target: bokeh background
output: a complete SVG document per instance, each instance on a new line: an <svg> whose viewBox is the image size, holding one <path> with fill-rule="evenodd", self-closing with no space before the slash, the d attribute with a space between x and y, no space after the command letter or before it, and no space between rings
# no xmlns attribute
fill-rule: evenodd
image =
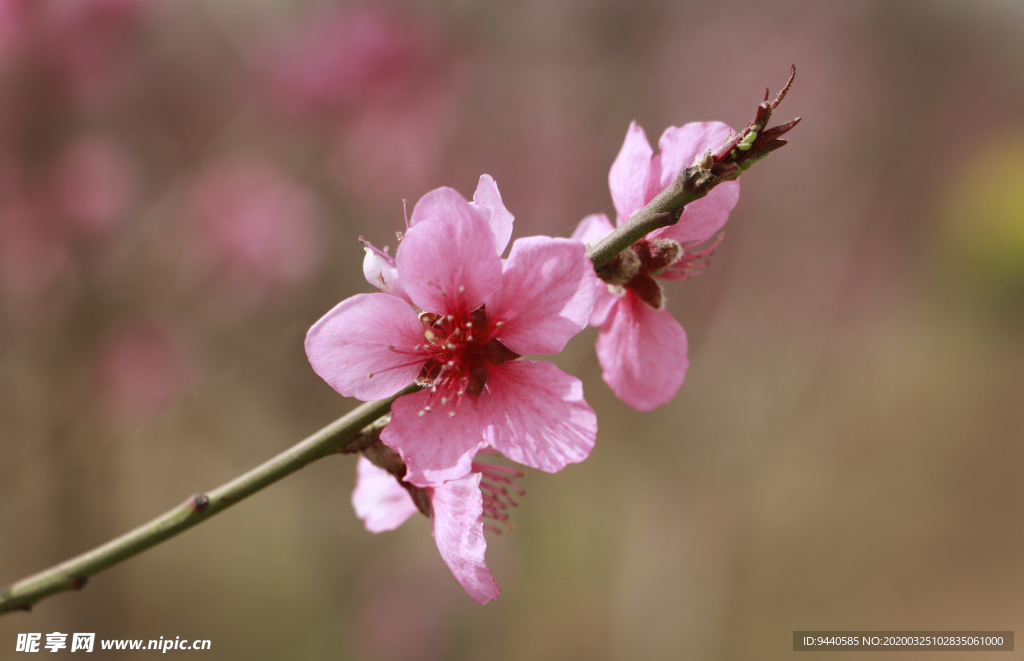
<svg viewBox="0 0 1024 661"><path fill-rule="evenodd" d="M514 532L489 538L488 559L503 594L482 608L466 597L437 554L422 516L382 536L366 533L348 505L356 465L352 456L325 459L191 531L24 613L0 617L0 658L11 658L17 632L96 632L99 638L208 638L215 659L789 659L794 629L1024 629L1024 4L1013 0L804 1L580 0L335 2L248 0L0 0L0 585L92 547L272 456L352 408L311 371L301 345L307 327L340 299L366 290L357 236L385 245L402 225L402 203L444 184L471 195L480 173L493 174L516 221L515 235L568 235L584 214L611 209L606 174L632 118L654 138L668 125L717 119L741 129L768 87L777 92L795 62L798 81L776 118L804 117L789 146L743 177L741 198L706 275L668 287L669 307L689 332L692 367L677 398L652 413L638 413L618 402L601 381L590 328L555 360L582 380L601 427L592 458L557 475L529 473Z"/></svg>

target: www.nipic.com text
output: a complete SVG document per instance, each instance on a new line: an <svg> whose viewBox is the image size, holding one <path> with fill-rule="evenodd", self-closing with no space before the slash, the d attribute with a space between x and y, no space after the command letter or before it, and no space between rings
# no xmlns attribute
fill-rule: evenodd
<svg viewBox="0 0 1024 661"><path fill-rule="evenodd" d="M93 652L96 644L95 633L77 633L71 634L55 632L44 635L40 633L18 633L15 651L30 653L43 651L56 652L67 648L72 652ZM187 640L177 636L173 639L161 637L157 639L100 639L98 648L104 650L153 650L165 653L169 650L211 650L211 640L205 639Z"/></svg>

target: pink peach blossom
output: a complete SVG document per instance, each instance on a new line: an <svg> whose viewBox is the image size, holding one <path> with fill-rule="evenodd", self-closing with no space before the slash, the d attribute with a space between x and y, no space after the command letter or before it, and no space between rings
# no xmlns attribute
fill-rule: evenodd
<svg viewBox="0 0 1024 661"><path fill-rule="evenodd" d="M484 535L484 528L497 529L484 523L484 517L508 525L507 508L516 504L510 490L523 494L511 481L523 472L472 460L469 474L425 489L431 504L432 533L440 554L454 576L473 599L482 605L498 597L499 589L485 562L486 541ZM377 533L397 528L418 510L408 492L392 474L370 462L366 457L360 456L357 467L357 482L352 498L353 507L370 532Z"/></svg>
<svg viewBox="0 0 1024 661"><path fill-rule="evenodd" d="M583 398L581 382L547 362L519 359L525 355L560 352L567 340L585 327L594 303L593 270L580 241L536 236L517 240L503 265L492 220L502 215L486 213L450 188L432 190L417 203L411 225L397 251L395 265L406 300L390 294L359 294L341 302L308 330L305 349L314 370L342 395L367 400L389 397L419 378L432 387L400 398L392 406L392 421L381 435L384 443L398 451L408 468L406 480L420 487L434 486L467 475L474 454L488 445L520 463L552 473L588 457L596 435L596 417ZM419 316L409 302L424 311Z"/></svg>
<svg viewBox="0 0 1024 661"><path fill-rule="evenodd" d="M687 252L686 248L707 241L724 226L739 197L739 181L722 182L705 197L687 205L677 224L656 230L635 245L635 254L639 254L639 272L630 272L621 287L593 278L598 297L589 325L601 327L596 349L605 381L622 401L639 410L651 410L670 400L682 385L688 365L686 332L665 308L660 286L656 280L681 280L703 271L703 261L718 243L703 250ZM630 126L624 143L609 172L609 186L620 226L667 187L682 169L693 164L695 158L724 144L731 130L720 122L693 123L666 129L659 141L660 155L654 155L643 129L634 122ZM588 244L599 239L614 229L606 214L594 214L583 219L572 236Z"/></svg>

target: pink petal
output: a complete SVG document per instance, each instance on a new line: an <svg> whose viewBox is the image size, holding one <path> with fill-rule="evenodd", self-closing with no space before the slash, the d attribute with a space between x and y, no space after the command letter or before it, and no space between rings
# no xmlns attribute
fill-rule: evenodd
<svg viewBox="0 0 1024 661"><path fill-rule="evenodd" d="M505 207L503 203L495 181L490 175L485 174L480 177L471 205L483 212L484 216L488 218L495 240L496 253L501 255L507 246L512 233L514 217Z"/></svg>
<svg viewBox="0 0 1024 661"><path fill-rule="evenodd" d="M624 143L609 172L609 187L618 218L617 223L621 225L629 219L631 215L643 207L646 203L645 196L648 187L653 151L641 126L631 121Z"/></svg>
<svg viewBox="0 0 1024 661"><path fill-rule="evenodd" d="M470 473L473 455L486 445L477 411L478 397L473 395L462 397L456 410L454 401L443 405L438 401L429 402L432 394L429 389L401 397L392 404L392 419L381 435L381 440L400 454L408 469L404 480L420 487L436 486L448 480L458 479ZM429 403L431 411L418 415ZM453 410L457 411L453 417L448 414Z"/></svg>
<svg viewBox="0 0 1024 661"><path fill-rule="evenodd" d="M482 305L488 296L501 287L501 259L495 251L493 234L489 225L457 192L447 187L429 192L414 209L412 226L399 246L396 257L403 287L417 306L428 311L443 314L468 314Z"/></svg>
<svg viewBox="0 0 1024 661"><path fill-rule="evenodd" d="M500 366L489 366L487 384L479 402L481 422L485 424L489 444L513 461L548 472L557 472L569 464L584 461L593 447L597 430L596 416L583 397L582 382L566 374L554 365L544 361L517 360Z"/></svg>
<svg viewBox="0 0 1024 661"><path fill-rule="evenodd" d="M357 476L356 485L351 498L352 505L358 517L363 520L368 532L377 533L396 529L418 510L408 492L399 483L396 478L385 470L376 466L364 456L360 456L357 465Z"/></svg>
<svg viewBox="0 0 1024 661"><path fill-rule="evenodd" d="M314 371L343 396L354 397L366 401L387 397L401 390L417 378L426 358L413 348L424 339L423 327L411 306L399 298L384 294L360 294L342 301L311 327L305 339L306 352Z"/></svg>
<svg viewBox="0 0 1024 661"><path fill-rule="evenodd" d="M571 239L540 237L516 239L504 267L503 287L486 302L487 317L491 324L503 322L495 337L511 350L521 355L527 355L560 352L568 340L586 326L596 297L594 269L581 242Z"/></svg>
<svg viewBox="0 0 1024 661"><path fill-rule="evenodd" d="M409 220L409 228L413 227L421 223L443 218L471 216L486 219L487 214L478 209L474 209L463 197L459 192L449 187L440 187L425 194L416 204Z"/></svg>
<svg viewBox="0 0 1024 661"><path fill-rule="evenodd" d="M605 214L593 214L584 218L577 226L573 233L572 238L582 241L589 246L611 232L614 228L610 221ZM593 274L592 283L596 296L594 307L588 323L591 326L601 326L618 297L609 291L607 284Z"/></svg>
<svg viewBox="0 0 1024 661"><path fill-rule="evenodd" d="M678 175L681 170L694 164L695 158L708 150L715 151L724 144L731 131L729 126L720 122L696 122L687 124L682 127L668 127L659 140L659 148L661 155L660 191L665 189Z"/></svg>
<svg viewBox="0 0 1024 661"><path fill-rule="evenodd" d="M737 205L741 183L737 180L724 182L715 187L707 196L686 205L679 221L674 225L656 230L650 234L648 238L668 238L684 243L701 243L708 240L725 225L732 210Z"/></svg>
<svg viewBox="0 0 1024 661"><path fill-rule="evenodd" d="M651 169L644 198L645 205L651 201L666 188L661 185L662 165L662 155L659 154L652 157L651 162Z"/></svg>
<svg viewBox="0 0 1024 661"><path fill-rule="evenodd" d="M588 326L597 327L602 326L614 307L621 297L609 290L608 285L595 276L595 289L596 297L594 307L588 322Z"/></svg>
<svg viewBox="0 0 1024 661"><path fill-rule="evenodd" d="M602 329L596 344L597 356L604 371L603 379L623 402L640 411L651 410L671 399L682 384L688 366L686 334L667 310L656 311L641 301L633 293L627 293L614 308Z"/></svg>
<svg viewBox="0 0 1024 661"><path fill-rule="evenodd" d="M604 213L587 215L576 227L571 238L581 241L588 246L593 243L601 239L613 231L614 227L611 222Z"/></svg>
<svg viewBox="0 0 1024 661"><path fill-rule="evenodd" d="M483 532L482 507L482 497L479 485L482 477L478 472L453 481L446 482L432 490L433 524L433 535L440 554L456 579L477 603L483 604L497 598L499 589L485 562L486 543Z"/></svg>

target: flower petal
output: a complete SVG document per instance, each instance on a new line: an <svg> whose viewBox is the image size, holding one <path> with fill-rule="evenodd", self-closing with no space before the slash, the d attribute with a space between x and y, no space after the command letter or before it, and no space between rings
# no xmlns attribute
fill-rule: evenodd
<svg viewBox="0 0 1024 661"><path fill-rule="evenodd" d="M603 378L616 395L625 403L640 411L651 410L671 399L682 384L688 366L686 334L667 310L655 311L629 291L613 309L601 331L596 346L598 359L604 371Z"/></svg>
<svg viewBox="0 0 1024 661"><path fill-rule="evenodd" d="M408 492L399 483L397 479L385 470L375 465L364 456L360 456L357 465L357 476L356 485L351 498L352 505L358 517L363 520L368 532L377 533L396 529L418 510Z"/></svg>
<svg viewBox="0 0 1024 661"><path fill-rule="evenodd" d="M665 189L678 175L681 170L694 164L695 158L708 150L715 151L724 144L731 131L729 126L720 122L693 122L680 127L668 127L659 139L659 148L661 155L660 191Z"/></svg>
<svg viewBox="0 0 1024 661"><path fill-rule="evenodd" d="M508 348L521 355L527 355L560 352L568 340L586 326L595 301L594 270L582 242L572 239L541 237L517 238L504 266L503 285L485 304L490 325L504 322L494 337Z"/></svg>
<svg viewBox="0 0 1024 661"><path fill-rule="evenodd" d="M548 472L557 472L570 463L577 463L586 459L594 445L597 429L596 415L583 398L582 382L566 374L554 365L544 361L517 360L503 364L489 366L487 384L479 402L480 420L484 425L489 444L513 461Z"/></svg>
<svg viewBox="0 0 1024 661"><path fill-rule="evenodd" d="M603 238L613 231L614 227L611 222L604 213L588 215L578 223L571 237L573 239L581 241L588 246L593 243Z"/></svg>
<svg viewBox="0 0 1024 661"><path fill-rule="evenodd" d="M692 165L697 157L708 150L716 150L724 144L731 132L730 126L720 122L699 122L687 124L681 127L668 127L659 140L662 163L659 192L669 185L678 175L681 170ZM686 206L680 220L673 226L661 229L651 234L651 238L669 238L684 243L705 242L723 227L738 201L740 186L738 180L720 184L705 197Z"/></svg>
<svg viewBox="0 0 1024 661"><path fill-rule="evenodd" d="M312 326L306 336L305 349L314 371L343 396L356 398L366 401L387 397L401 390L416 379L426 358L414 347L424 340L423 327L411 306L399 298L386 294L360 294L342 301Z"/></svg>
<svg viewBox="0 0 1024 661"><path fill-rule="evenodd" d="M481 605L498 597L499 589L485 562L486 541L483 534L482 497L479 485L482 477L478 472L457 480L446 482L432 490L433 526L433 537L444 562L448 565L453 575L475 601Z"/></svg>
<svg viewBox="0 0 1024 661"><path fill-rule="evenodd" d="M595 304L588 322L588 326L597 327L602 326L614 307L621 297L610 290L607 284L595 276L595 289L596 295Z"/></svg>
<svg viewBox="0 0 1024 661"><path fill-rule="evenodd" d="M635 122L631 122L624 142L609 172L609 185L611 194L617 213L617 224L621 225L629 219L631 215L643 207L646 203L645 196L648 187L653 151L642 128Z"/></svg>
<svg viewBox="0 0 1024 661"><path fill-rule="evenodd" d="M589 246L613 231L614 227L604 213L588 215L578 224L571 238L579 240ZM594 273L592 280L592 285L595 290L596 296L594 307L588 322L589 326L599 326L603 324L611 308L618 299L616 295L610 292L607 285Z"/></svg>
<svg viewBox="0 0 1024 661"><path fill-rule="evenodd" d="M450 417L449 412L456 410L454 401L443 405L436 401L430 404L432 410L419 415L428 404L432 394L429 389L401 397L392 404L392 419L381 434L381 440L400 454L407 467L406 481L420 487L436 486L448 480L458 479L470 473L473 455L486 445L477 411L477 395L468 395L461 398L455 415Z"/></svg>
<svg viewBox="0 0 1024 661"><path fill-rule="evenodd" d="M471 205L482 211L488 219L495 238L495 246L497 254L501 255L507 246L512 233L514 217L506 208L503 203L495 181L490 175L485 174L480 177Z"/></svg>
<svg viewBox="0 0 1024 661"><path fill-rule="evenodd" d="M412 216L420 216L406 234L397 252L396 260L403 287L417 307L440 314L468 314L482 305L486 298L501 287L501 260L494 248L494 236L488 223L454 189L440 188L427 194L417 205Z"/></svg>
<svg viewBox="0 0 1024 661"><path fill-rule="evenodd" d="M740 189L740 181L722 182L703 198L686 205L679 221L674 225L658 229L650 234L647 238L664 238L673 239L683 244L692 243L703 243L724 227L732 210L737 205Z"/></svg>

